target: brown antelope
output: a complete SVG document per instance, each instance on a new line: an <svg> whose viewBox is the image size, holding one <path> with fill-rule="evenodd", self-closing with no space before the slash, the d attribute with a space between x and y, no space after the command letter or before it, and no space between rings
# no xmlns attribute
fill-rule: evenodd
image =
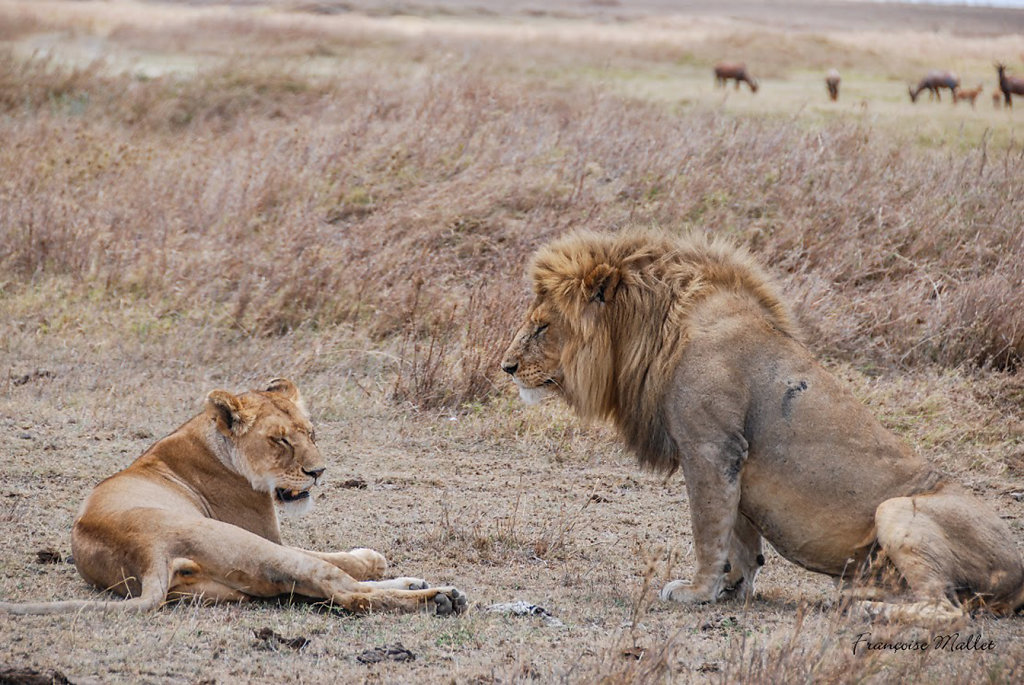
<svg viewBox="0 0 1024 685"><path fill-rule="evenodd" d="M829 96L832 101L836 101L838 99L840 80L841 82L840 73L834 67L827 72L825 81L828 90Z"/></svg>
<svg viewBox="0 0 1024 685"><path fill-rule="evenodd" d="M1005 65L997 62L996 67L999 79L999 86L1004 98L1005 106L1012 108L1012 95L1024 95L1024 77L1008 76L1005 73Z"/></svg>
<svg viewBox="0 0 1024 685"><path fill-rule="evenodd" d="M729 79L734 79L736 89L739 89L741 82L746 82L750 88L751 92L756 93L759 86L757 81L747 73L744 62L720 62L714 66L714 72L717 85L724 87Z"/></svg>
<svg viewBox="0 0 1024 685"><path fill-rule="evenodd" d="M939 92L941 88L949 88L952 94L961 82L955 73L947 71L931 70L918 83L916 87L909 87L908 90L912 102L916 102L916 100L921 91L925 90L929 90L929 98L930 100L933 96L941 102L941 97Z"/></svg>
<svg viewBox="0 0 1024 685"><path fill-rule="evenodd" d="M979 84L976 88L970 89L957 88L953 92L953 105L960 101L969 101L973 110L977 98L983 90L982 84Z"/></svg>

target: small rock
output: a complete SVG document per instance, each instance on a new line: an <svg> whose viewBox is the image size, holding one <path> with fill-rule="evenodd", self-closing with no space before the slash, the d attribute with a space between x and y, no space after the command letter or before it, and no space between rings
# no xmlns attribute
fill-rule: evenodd
<svg viewBox="0 0 1024 685"><path fill-rule="evenodd" d="M646 648L635 646L624 650L623 649L622 656L627 658L631 658L635 660L639 660L643 658L643 657L646 652Z"/></svg>
<svg viewBox="0 0 1024 685"><path fill-rule="evenodd" d="M56 670L38 671L28 668L1 668L0 673L0 683L14 685L70 685L68 678L62 673Z"/></svg>
<svg viewBox="0 0 1024 685"><path fill-rule="evenodd" d="M253 646L260 649L265 649L276 650L277 645L283 645L294 650L299 650L309 644L309 639L305 637L301 636L293 638L286 638L278 634L270 628L264 627L253 631L254 635L258 640Z"/></svg>
<svg viewBox="0 0 1024 685"><path fill-rule="evenodd" d="M360 663L369 664L378 663L382 661L394 661L399 662L414 661L417 657L399 642L396 642L391 645L387 645L366 650L355 657Z"/></svg>
<svg viewBox="0 0 1024 685"><path fill-rule="evenodd" d="M37 563L42 564L60 564L63 560L63 558L59 551L52 549L44 549L36 552Z"/></svg>
<svg viewBox="0 0 1024 685"><path fill-rule="evenodd" d="M540 616L546 625L552 627L563 627L564 623L554 616L546 608L520 600L514 602L493 604L485 608L485 611L496 613L504 613L516 616Z"/></svg>

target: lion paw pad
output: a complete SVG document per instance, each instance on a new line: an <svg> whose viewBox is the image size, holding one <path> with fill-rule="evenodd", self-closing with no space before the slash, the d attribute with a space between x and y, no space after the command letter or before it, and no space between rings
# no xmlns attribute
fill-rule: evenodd
<svg viewBox="0 0 1024 685"><path fill-rule="evenodd" d="M435 614L439 616L444 616L463 613L467 607L468 603L466 595L455 588L447 588L438 592L433 598L435 609Z"/></svg>

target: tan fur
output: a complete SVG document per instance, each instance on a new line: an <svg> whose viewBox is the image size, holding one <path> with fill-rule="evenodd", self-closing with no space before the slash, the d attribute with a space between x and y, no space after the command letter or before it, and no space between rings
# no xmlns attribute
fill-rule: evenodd
<svg viewBox="0 0 1024 685"><path fill-rule="evenodd" d="M530 271L536 297L501 363L528 402L552 395L562 396L583 418L609 418L644 466L669 472L682 468L689 493L697 567L692 582L672 581L662 590L662 598L696 603L750 594L761 563L762 535L786 558L804 567L848 581L894 567L915 601L892 615L926 620L962 613L956 604L966 600L1004 615L1024 605L1024 568L1005 523L989 508L932 470L886 429L805 348L771 280L745 251L697 235L678 239L638 232L610 235L580 232L539 249Z"/></svg>
<svg viewBox="0 0 1024 685"><path fill-rule="evenodd" d="M127 601L72 601L20 604L0 602L0 611L18 614L66 613L94 609L152 610L170 599L188 597L214 602L286 595L322 600L355 612L378 610L460 612L467 606L465 596L453 587L430 589L421 579L405 578L377 581L388 567L384 556L370 549L355 549L345 553L320 553L283 545L274 501L288 509L304 510L311 501L310 491L318 482L325 468L299 391L291 381L276 378L265 391L238 395L218 389L208 394L204 411L152 446L130 466L99 484L82 505L72 530L72 553L80 574L93 585L131 598Z"/></svg>

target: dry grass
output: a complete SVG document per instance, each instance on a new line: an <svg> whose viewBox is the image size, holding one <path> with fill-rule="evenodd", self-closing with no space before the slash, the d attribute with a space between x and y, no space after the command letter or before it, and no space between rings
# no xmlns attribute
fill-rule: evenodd
<svg viewBox="0 0 1024 685"><path fill-rule="evenodd" d="M1005 305L1022 280L1020 207L1024 162L1017 146L956 151L907 148L863 121L841 121L811 131L801 124L732 117L704 107L676 115L651 105L591 92L554 91L538 83L498 83L476 66L460 65L409 76L369 69L328 79L271 71L266 64L230 64L187 80L102 75L93 68L66 73L41 63L24 66L8 54L0 78L10 83L8 142L1 160L11 170L4 189L3 268L23 282L55 275L157 304L176 315L193 315L197 301L248 335L280 335L301 326L317 328L349 323L380 341L399 339L415 366L402 382L415 396L437 398L441 386L467 388L442 395L456 402L486 398L492 386L479 377L494 355L467 364L464 347L474 339L490 350L498 340L482 332L509 329L512 313L508 284L538 242L571 225L611 228L635 224L726 233L754 247L778 271L784 272L819 349L872 363L908 365L921 361L1014 368L1024 351L1024 312Z"/></svg>
<svg viewBox="0 0 1024 685"><path fill-rule="evenodd" d="M841 32L772 32L712 19L644 41L645 19L616 25L533 18L519 36L516 19L316 17L215 8L175 13L165 6L0 3L0 321L0 415L6 456L0 595L27 600L89 595L71 567L35 564L37 549L68 550L68 529L83 492L187 417L205 391L291 375L309 397L336 475L310 518L285 524L290 541L322 549L369 545L388 553L398 572L458 583L482 604L521 598L547 606L568 624L564 630L476 611L451 622L385 615L356 620L294 607L174 607L145 618L0 619L0 631L11 636L0 661L108 680L296 680L376 678L385 681L757 681L1020 680L1020 620L971 624L998 642L993 653L851 654L857 633L883 630L837 614L829 584L772 556L757 599L748 606L670 607L651 600L665 578L689 572L688 515L683 483L638 473L604 427L582 427L560 407L520 408L497 370L497 360L527 298L521 271L535 246L575 226L612 230L634 225L721 233L751 247L782 280L813 346L892 427L1002 510L1020 543L1024 387L1019 368L1024 355L1024 171L1019 114L910 105L894 76L922 67L906 56L907 37L876 32L869 46ZM764 64L769 83L754 99L713 91L706 67L718 52L743 47ZM856 88L893 87L877 104L829 106L813 63L837 55ZM414 663L363 667L353 655L398 638L420 656ZM255 649L250 630L264 626L313 638L302 652ZM975 38L951 37L969 68L988 67ZM97 48L107 60L75 59L74 46ZM366 480L366 490L342 488L348 477ZM934 35L913 34L933 55ZM123 644L144 656L126 663Z"/></svg>

